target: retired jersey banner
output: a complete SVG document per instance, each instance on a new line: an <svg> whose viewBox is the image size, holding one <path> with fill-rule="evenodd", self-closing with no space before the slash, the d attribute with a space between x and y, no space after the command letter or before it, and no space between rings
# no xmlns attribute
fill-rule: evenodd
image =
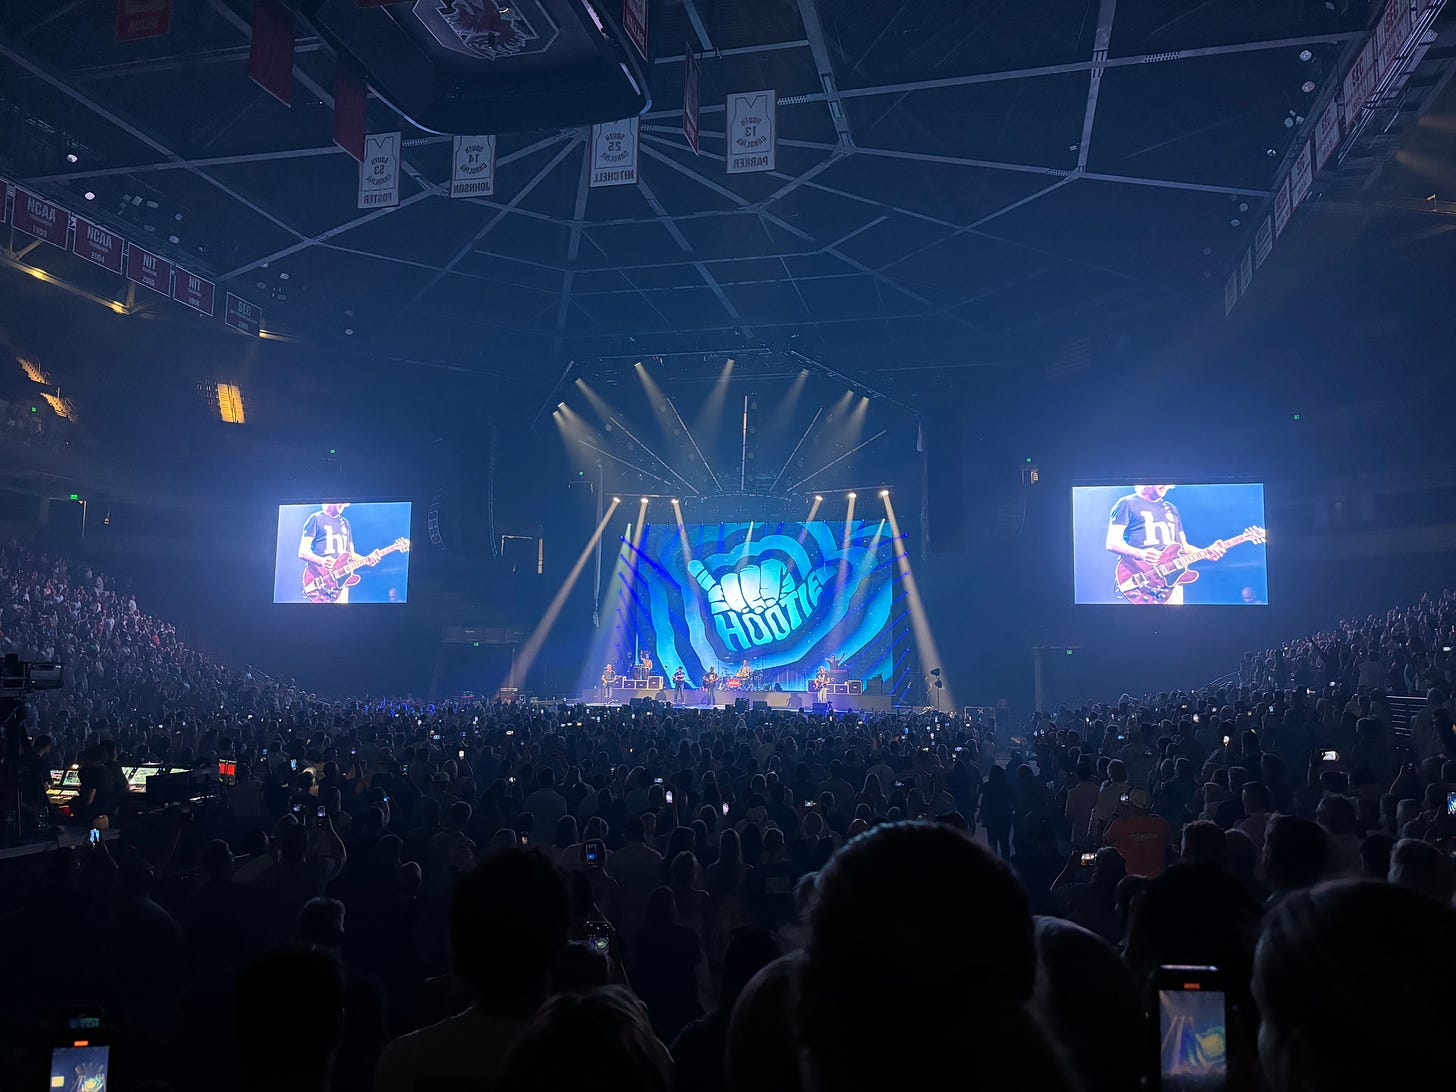
<svg viewBox="0 0 1456 1092"><path fill-rule="evenodd" d="M1252 250L1246 250L1240 262L1238 273L1240 295L1246 293L1251 283L1253 275Z"/></svg>
<svg viewBox="0 0 1456 1092"><path fill-rule="evenodd" d="M165 295L171 295L171 278L173 270L172 262L132 243L127 249L126 273L129 280Z"/></svg>
<svg viewBox="0 0 1456 1092"><path fill-rule="evenodd" d="M261 308L228 291L225 300L224 323L229 326L251 336L259 336L261 332Z"/></svg>
<svg viewBox="0 0 1456 1092"><path fill-rule="evenodd" d="M1226 316L1231 313L1239 298L1238 275L1237 271L1231 272L1225 284L1223 295L1225 312Z"/></svg>
<svg viewBox="0 0 1456 1092"><path fill-rule="evenodd" d="M175 274L172 297L175 301L210 317L214 314L215 286L213 282L179 268Z"/></svg>
<svg viewBox="0 0 1456 1092"><path fill-rule="evenodd" d="M69 214L65 209L26 190L17 187L15 191L13 224L16 229L65 250L69 225Z"/></svg>
<svg viewBox="0 0 1456 1092"><path fill-rule="evenodd" d="M7 180L0 178L0 224L8 223L9 214L9 200L12 188L10 184Z"/></svg>
<svg viewBox="0 0 1456 1092"><path fill-rule="evenodd" d="M633 117L622 121L597 124L592 127L590 187L600 187L635 184L637 180L639 147L639 118Z"/></svg>
<svg viewBox="0 0 1456 1092"><path fill-rule="evenodd" d="M1376 47L1375 60L1377 77L1382 77L1390 71L1400 53L1409 40L1412 27L1411 19L1410 0L1389 0L1376 27L1375 43Z"/></svg>
<svg viewBox="0 0 1456 1092"><path fill-rule="evenodd" d="M762 172L776 170L776 93L772 90L746 92L728 95L726 110L726 173L731 174Z"/></svg>
<svg viewBox="0 0 1456 1092"><path fill-rule="evenodd" d="M700 63L690 44L686 49L683 107L683 130L688 142L695 154L700 154L700 133L699 120L700 98Z"/></svg>
<svg viewBox="0 0 1456 1092"><path fill-rule="evenodd" d="M1309 142L1305 142L1295 160L1290 174L1291 198L1291 211L1299 205L1310 190L1312 183L1312 154Z"/></svg>
<svg viewBox="0 0 1456 1092"><path fill-rule="evenodd" d="M123 272L123 241L122 237L84 218L77 217L72 249L76 255L119 274Z"/></svg>
<svg viewBox="0 0 1456 1092"><path fill-rule="evenodd" d="M1273 238L1272 217L1266 217L1256 228L1254 247L1255 261L1257 266L1262 266L1272 252Z"/></svg>
<svg viewBox="0 0 1456 1092"><path fill-rule="evenodd" d="M1286 175L1275 195L1273 211L1274 226L1276 238L1282 234L1290 218L1292 211L1290 196L1290 179Z"/></svg>
<svg viewBox="0 0 1456 1092"><path fill-rule="evenodd" d="M251 79L285 105L291 104L296 27L296 16L278 0L255 0L252 27L248 72Z"/></svg>
<svg viewBox="0 0 1456 1092"><path fill-rule="evenodd" d="M1354 122L1374 89L1376 78L1373 39L1367 43L1350 67L1344 79L1343 90L1345 110L1345 127L1347 131L1353 128Z"/></svg>
<svg viewBox="0 0 1456 1092"><path fill-rule="evenodd" d="M172 0L116 0L115 38L120 41L138 40L165 35L169 29L172 10Z"/></svg>
<svg viewBox="0 0 1456 1092"><path fill-rule="evenodd" d="M626 33L633 43L644 60L648 60L648 0L624 0L623 11L623 26Z"/></svg>
<svg viewBox="0 0 1456 1092"><path fill-rule="evenodd" d="M370 135L366 137L365 155L359 169L358 209L391 207L399 204L400 133Z"/></svg>
<svg viewBox="0 0 1456 1092"><path fill-rule="evenodd" d="M494 178L497 139L494 135L467 136L456 135L454 139L452 176L450 190L450 198L491 196L495 193Z"/></svg>
<svg viewBox="0 0 1456 1092"><path fill-rule="evenodd" d="M1317 121L1314 138L1315 148L1315 171L1321 170L1339 143L1341 133L1339 115L1339 105L1336 99L1332 99Z"/></svg>

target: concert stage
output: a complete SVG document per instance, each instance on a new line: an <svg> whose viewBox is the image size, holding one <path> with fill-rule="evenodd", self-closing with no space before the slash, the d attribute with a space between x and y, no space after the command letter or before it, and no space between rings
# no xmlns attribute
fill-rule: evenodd
<svg viewBox="0 0 1456 1092"><path fill-rule="evenodd" d="M748 700L751 707L811 711L817 698L813 692L777 690L756 691L717 689L710 707L706 690L688 688L677 703L686 708L732 707L738 699ZM581 700L590 704L604 702L616 705L629 704L631 700L644 698L667 702L677 702L676 693L672 688L650 689L618 686L607 689L600 688L582 695ZM828 696L829 706L836 712L887 712L894 706L889 694L835 693Z"/></svg>

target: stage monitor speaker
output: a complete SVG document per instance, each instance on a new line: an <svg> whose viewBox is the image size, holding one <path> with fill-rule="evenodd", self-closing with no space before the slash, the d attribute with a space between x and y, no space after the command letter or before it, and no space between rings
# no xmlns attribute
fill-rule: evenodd
<svg viewBox="0 0 1456 1092"><path fill-rule="evenodd" d="M831 711L830 703L817 701L813 703L812 710L813 715L820 716L828 715Z"/></svg>
<svg viewBox="0 0 1456 1092"><path fill-rule="evenodd" d="M470 135L566 128L636 117L651 104L643 61L625 34L618 17L623 6L580 0L418 0L366 5L356 0L286 0L343 60L357 69L383 101L416 126L433 132Z"/></svg>
<svg viewBox="0 0 1456 1092"><path fill-rule="evenodd" d="M734 707L735 711L741 714L750 711L750 703L749 699L743 698L737 698L734 702Z"/></svg>
<svg viewBox="0 0 1456 1092"><path fill-rule="evenodd" d="M766 710L770 708L770 703L766 700L754 700L751 707L755 710Z"/></svg>

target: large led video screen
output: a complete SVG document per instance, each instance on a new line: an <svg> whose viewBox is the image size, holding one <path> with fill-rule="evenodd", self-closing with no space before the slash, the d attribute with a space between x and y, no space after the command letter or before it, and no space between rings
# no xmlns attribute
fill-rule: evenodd
<svg viewBox="0 0 1456 1092"><path fill-rule="evenodd" d="M635 548L626 542L617 575L615 632L610 653L626 666L646 650L653 658L656 672L669 679L680 665L690 687L698 687L709 669L743 689L805 691L822 667L834 671L840 679L861 680L871 692L890 692L909 642L895 650L895 634L909 630L897 572L896 545L887 519L855 521L646 525Z"/></svg>
<svg viewBox="0 0 1456 1092"><path fill-rule="evenodd" d="M1074 600L1079 604L1176 605L1262 605L1268 602L1268 588L1263 485L1257 483L1213 484L1074 486L1073 492Z"/></svg>
<svg viewBox="0 0 1456 1092"><path fill-rule="evenodd" d="M400 604L407 602L411 512L410 502L382 502L359 503L331 502L279 505L275 562L274 602L337 605L353 603Z"/></svg>

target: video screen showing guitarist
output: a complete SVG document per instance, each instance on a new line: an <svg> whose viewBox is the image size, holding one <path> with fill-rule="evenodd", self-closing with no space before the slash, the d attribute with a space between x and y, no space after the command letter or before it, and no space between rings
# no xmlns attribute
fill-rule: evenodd
<svg viewBox="0 0 1456 1092"><path fill-rule="evenodd" d="M1206 551L1210 560L1222 559L1227 549L1221 540L1205 548L1194 547L1188 541L1178 508L1165 498L1174 485L1134 485L1134 492L1119 499L1112 509L1107 532L1107 548L1111 553L1150 565L1157 565L1163 560L1170 546L1181 546L1186 551ZM1183 584L1176 584L1161 602L1166 605L1181 605L1184 601Z"/></svg>
<svg viewBox="0 0 1456 1092"><path fill-rule="evenodd" d="M306 563L304 576L305 588L314 579L336 569L341 558L372 567L378 564L383 554L377 550L365 555L355 554L351 524L342 514L348 503L327 503L309 517L304 524L297 557ZM333 598L309 596L315 602L331 602L348 604L350 587L346 584L335 591L330 589Z"/></svg>

